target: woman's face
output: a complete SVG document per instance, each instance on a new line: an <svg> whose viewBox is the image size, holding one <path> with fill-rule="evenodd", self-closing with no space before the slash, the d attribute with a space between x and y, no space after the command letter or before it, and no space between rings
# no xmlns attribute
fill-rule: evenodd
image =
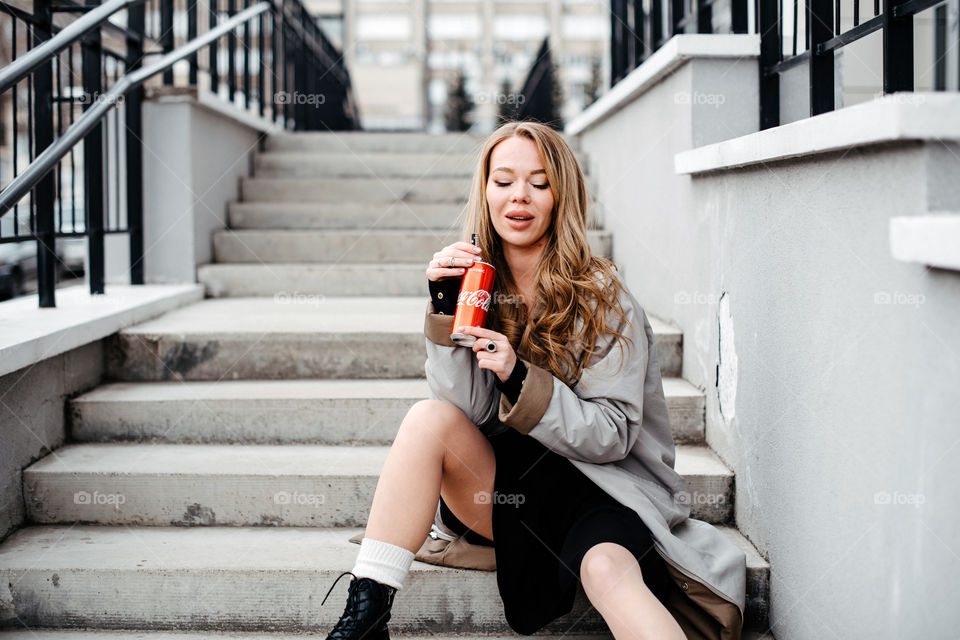
<svg viewBox="0 0 960 640"><path fill-rule="evenodd" d="M490 172L486 188L486 195L492 223L502 240L504 247L528 248L546 244L546 234L551 222L554 199L537 146L530 138L514 136L501 141L493 148L490 158Z"/></svg>

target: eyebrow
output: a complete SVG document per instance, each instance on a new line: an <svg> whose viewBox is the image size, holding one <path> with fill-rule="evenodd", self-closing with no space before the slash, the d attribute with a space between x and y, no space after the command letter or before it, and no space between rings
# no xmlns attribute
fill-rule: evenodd
<svg viewBox="0 0 960 640"><path fill-rule="evenodd" d="M498 171L502 171L513 174L514 172L512 168L506 167L498 167L494 169L494 172ZM539 169L531 172L531 175L537 174L546 173L545 169Z"/></svg>

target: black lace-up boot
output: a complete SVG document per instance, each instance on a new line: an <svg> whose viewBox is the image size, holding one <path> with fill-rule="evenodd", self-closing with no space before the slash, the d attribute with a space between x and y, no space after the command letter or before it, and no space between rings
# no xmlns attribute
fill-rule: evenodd
<svg viewBox="0 0 960 640"><path fill-rule="evenodd" d="M349 572L345 572L337 578L325 597L321 607L338 581L345 575L354 575L350 583L346 607L340 619L328 635L326 640L390 640L387 626L396 589L368 578L360 578Z"/></svg>

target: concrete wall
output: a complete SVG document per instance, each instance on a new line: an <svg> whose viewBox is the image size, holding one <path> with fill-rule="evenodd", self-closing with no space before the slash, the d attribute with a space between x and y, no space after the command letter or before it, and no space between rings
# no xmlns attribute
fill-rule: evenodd
<svg viewBox="0 0 960 640"><path fill-rule="evenodd" d="M960 274L896 261L889 254L889 218L895 215L915 215L933 208L960 211L960 190L947 175L960 175L960 144L909 144L869 148L694 177L691 214L711 230L691 244L675 241L665 249L699 251L708 277L689 284L725 302L699 308L706 331L703 376L719 362L721 381L707 392L708 442L737 472L736 524L772 563L771 616L777 638L953 637L960 617L950 602L956 595L956 576L960 568L960 518L955 505L960 473L953 461L959 439L956 402L960 363Z"/></svg>
<svg viewBox="0 0 960 640"><path fill-rule="evenodd" d="M62 445L67 437L66 400L99 384L104 371L103 353L100 340L0 377L0 497L0 540L24 523L24 508L21 479L22 469Z"/></svg>
<svg viewBox="0 0 960 640"><path fill-rule="evenodd" d="M226 227L227 203L239 199L239 179L252 173L252 159L265 124L239 114L230 114L231 107L216 109L193 94L183 95L163 95L145 102L143 107L144 243L145 282L158 284L196 282L196 265L212 262L212 231ZM111 262L110 282L129 282L129 264L123 251L115 251L117 263Z"/></svg>
<svg viewBox="0 0 960 640"><path fill-rule="evenodd" d="M955 584L960 567L960 516L955 505L960 473L954 461L960 445L956 404L960 359L960 274L898 261L891 256L889 229L891 217L960 211L960 130L953 124L957 107L919 96L909 103L890 99L897 112L884 122L848 121L844 130L819 131L816 143L856 132L892 131L890 138L827 153L812 152L689 175L674 174L674 152L741 134L745 122L720 108L712 118L692 107L671 104L680 91L711 92L697 70L723 77L720 92L752 118L757 77L739 71L746 62L693 59L598 123L579 131L614 239L613 255L624 268L627 284L648 312L678 324L684 333L683 376L706 391L706 440L737 475L736 525L772 564L770 618L776 638L953 638L960 623ZM717 158L749 153L758 143L756 134L718 145ZM794 129L785 147L803 146L803 131ZM928 127L916 140L901 132ZM936 137L937 125L951 134Z"/></svg>

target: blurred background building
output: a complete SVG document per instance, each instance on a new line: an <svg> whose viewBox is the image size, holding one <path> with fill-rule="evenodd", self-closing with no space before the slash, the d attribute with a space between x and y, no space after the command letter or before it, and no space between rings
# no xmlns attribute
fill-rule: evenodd
<svg viewBox="0 0 960 640"><path fill-rule="evenodd" d="M385 2L374 0L316 0L304 4L317 18L326 33L344 53L365 129L442 131L446 129L448 96L460 90L467 99L467 122L474 133L491 132L502 106L512 104L544 38L549 34L551 53L557 67L563 119L570 119L594 99L608 82L609 11L605 5L591 0L413 0Z"/></svg>

